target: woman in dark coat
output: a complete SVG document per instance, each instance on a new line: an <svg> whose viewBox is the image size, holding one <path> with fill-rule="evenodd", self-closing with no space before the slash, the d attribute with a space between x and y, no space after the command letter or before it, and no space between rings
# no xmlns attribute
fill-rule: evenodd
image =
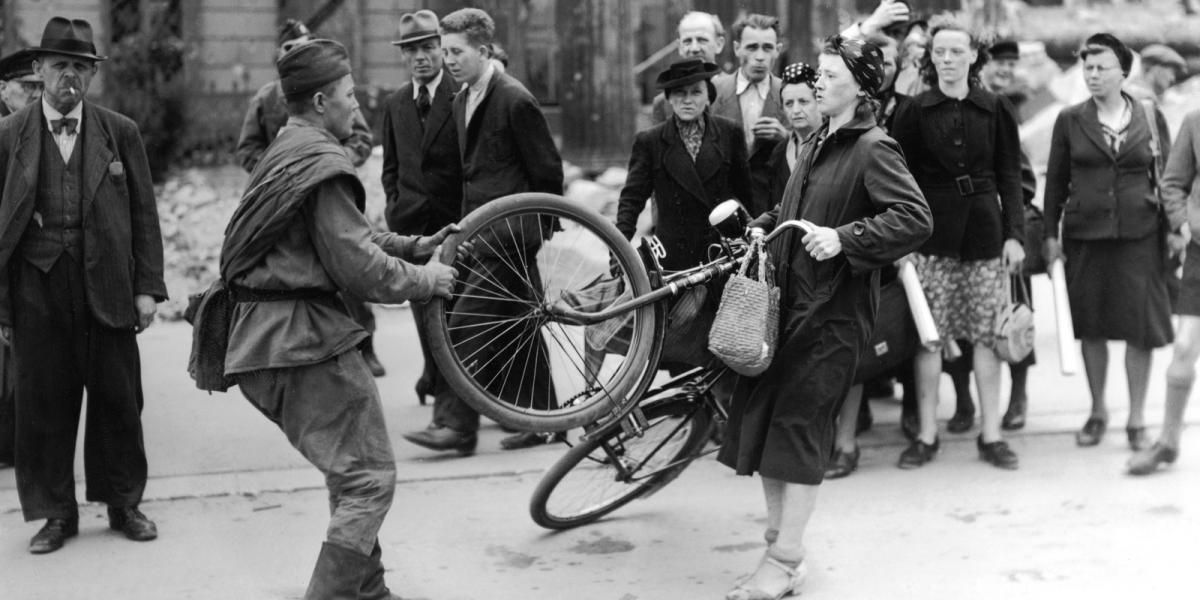
<svg viewBox="0 0 1200 600"><path fill-rule="evenodd" d="M878 301L879 269L917 248L931 233L932 219L918 187L909 173L898 145L875 125L874 96L883 80L881 53L875 45L836 36L827 41L820 56L816 100L826 122L808 141L780 205L751 223L751 235L759 235L785 220L804 219L818 226L812 233L786 231L770 245L781 290L780 340L774 363L759 378L738 377L720 461L743 475L761 474L767 509L767 553L757 570L727 595L729 599L776 598L795 592L805 574L803 537L833 444L835 415L851 384L860 352L870 337Z"/></svg>
<svg viewBox="0 0 1200 600"><path fill-rule="evenodd" d="M710 80L718 71L717 66L699 59L690 59L674 63L658 76L657 84L673 108L673 117L636 135L625 185L620 194L616 226L628 240L636 234L638 218L651 194L656 201L656 234L667 251L661 265L668 270L684 270L707 261L707 246L718 241L717 235L708 222L708 213L721 202L734 197L749 207L751 190L746 146L741 126L726 118L713 115L707 110L717 93Z"/></svg>
<svg viewBox="0 0 1200 600"><path fill-rule="evenodd" d="M1128 443L1135 452L1148 445L1144 424L1144 407L1153 349L1173 342L1166 265L1158 202L1153 190L1152 173L1151 127L1158 126L1161 149L1165 155L1169 144L1164 120L1155 110L1157 123L1151 126L1144 107L1120 89L1132 65L1132 52L1112 34L1096 34L1087 39L1080 53L1091 98L1060 113L1053 128L1045 191L1045 249L1048 262L1063 255L1075 334L1082 342L1082 353L1092 399L1091 415L1075 438L1079 446L1097 446L1106 430L1108 415L1104 393L1108 361L1107 340L1126 341L1125 364L1130 402L1127 429ZM1182 248L1180 229L1186 222L1183 209L1168 214L1171 240ZM1061 218L1063 243L1057 239Z"/></svg>
<svg viewBox="0 0 1200 600"><path fill-rule="evenodd" d="M899 109L891 132L901 146L934 216L934 234L913 259L941 340L968 340L973 347L973 365L979 397L981 424L977 445L980 457L995 467L1017 469L1019 459L1002 438L999 404L1000 361L994 350L994 322L1003 302L1005 278L1020 268L1024 259L1024 222L1019 161L1020 146L1015 114L1007 100L982 88L977 72L987 58L979 39L962 23L947 15L933 19L930 28L930 44L923 70L930 88ZM942 348L921 348L914 360L920 427L916 440L899 456L900 468L917 468L931 461L939 449L936 409L942 364Z"/></svg>

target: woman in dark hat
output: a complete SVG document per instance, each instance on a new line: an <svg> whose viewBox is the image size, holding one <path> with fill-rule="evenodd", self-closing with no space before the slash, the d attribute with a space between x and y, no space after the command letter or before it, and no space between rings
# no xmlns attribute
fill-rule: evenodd
<svg viewBox="0 0 1200 600"><path fill-rule="evenodd" d="M983 88L978 73L987 56L979 38L965 25L947 14L931 21L929 46L921 71L930 88L898 110L891 133L899 143L935 217L934 234L913 258L942 340L966 340L971 346L982 419L977 445L981 459L999 468L1016 469L1019 459L1001 438L999 401L1000 361L994 350L994 322L1003 300L1005 278L1020 269L1023 259L1024 218L1019 158L1020 150L1016 118L1009 102ZM939 449L938 425L935 419L943 348L920 348L914 362L920 424L918 435L898 459L900 468L917 468L932 460Z"/></svg>
<svg viewBox="0 0 1200 600"><path fill-rule="evenodd" d="M663 123L638 133L633 146L626 183L620 194L616 226L630 240L635 235L639 216L651 194L655 198L656 234L668 252L661 265L668 270L688 269L706 261L708 245L718 240L707 219L709 212L720 202L734 198L750 206L750 179L744 135L740 126L731 120L711 114L708 108L717 93L710 80L718 71L717 66L699 59L688 59L673 64L658 76L657 84L673 109L674 116Z"/></svg>
<svg viewBox="0 0 1200 600"><path fill-rule="evenodd" d="M719 460L743 475L760 474L767 508L767 552L752 575L740 581L727 595L727 599L779 598L796 592L805 575L803 537L833 445L836 414L851 385L858 359L872 332L879 291L879 270L917 248L930 234L932 219L920 191L907 168L899 146L875 125L876 95L884 79L881 51L874 45L836 35L825 43L819 61L815 99L825 122L809 137L779 205L751 223L751 236L760 236L783 220L804 219L817 226L813 232L787 231L769 245L781 291L780 337L774 363L759 377L738 377Z"/></svg>
<svg viewBox="0 0 1200 600"><path fill-rule="evenodd" d="M1132 66L1132 52L1118 38L1103 32L1089 37L1079 53L1091 98L1060 112L1053 129L1045 185L1045 251L1048 262L1063 256L1075 333L1082 343L1083 362L1092 398L1091 414L1075 438L1079 446L1097 446L1106 430L1108 417L1105 395L1109 340L1124 341L1130 408L1126 425L1128 443L1135 452L1149 446L1144 424L1144 407L1153 349L1173 342L1169 295L1165 240L1183 247L1182 227L1186 226L1186 212L1181 206L1164 214L1169 225L1164 227L1153 178L1152 128L1158 128L1157 143L1165 157L1170 142L1164 118L1153 107L1154 122L1147 118L1147 108L1121 90ZM1061 219L1063 242L1057 239Z"/></svg>

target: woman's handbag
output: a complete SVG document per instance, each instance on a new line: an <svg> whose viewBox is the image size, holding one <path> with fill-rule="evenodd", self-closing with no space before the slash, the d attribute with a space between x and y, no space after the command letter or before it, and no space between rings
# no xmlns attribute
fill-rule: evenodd
<svg viewBox="0 0 1200 600"><path fill-rule="evenodd" d="M996 315L994 331L996 354L1003 360L1011 364L1021 362L1032 352L1035 340L1034 323L1034 316L1029 300L1029 294L1023 278L1016 275L1010 275L1005 280L1004 291L1005 303ZM1014 295L1014 281L1016 282Z"/></svg>
<svg viewBox="0 0 1200 600"><path fill-rule="evenodd" d="M708 337L709 350L737 373L748 376L756 376L766 370L773 358L777 341L779 325L779 290L768 275L769 260L762 239L754 239L751 244L736 274L731 275L725 286L717 313ZM750 264L757 260L758 278L746 276Z"/></svg>

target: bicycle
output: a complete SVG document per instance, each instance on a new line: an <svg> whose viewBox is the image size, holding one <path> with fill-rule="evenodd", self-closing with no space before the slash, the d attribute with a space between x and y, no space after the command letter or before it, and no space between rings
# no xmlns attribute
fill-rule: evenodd
<svg viewBox="0 0 1200 600"><path fill-rule="evenodd" d="M523 193L494 200L462 219L460 232L447 239L437 259L457 267L461 278L449 300L432 300L424 318L431 350L450 386L477 411L507 426L530 431L553 432L585 427L585 436L548 473L534 495L531 511L536 522L550 528L569 528L595 520L635 498L663 487L700 455L711 428L726 417L709 390L722 373L721 368L695 368L652 390L666 333L666 299L725 276L737 268L745 252L744 231L749 218L735 200L714 208L709 220L721 234L718 256L705 264L669 275L660 274L655 259L642 257L607 218L594 211L549 194ZM559 493L565 493L583 461L615 471L616 491L577 509L559 509ZM800 221L781 222L766 238L767 243L790 229L810 229L811 225Z"/></svg>

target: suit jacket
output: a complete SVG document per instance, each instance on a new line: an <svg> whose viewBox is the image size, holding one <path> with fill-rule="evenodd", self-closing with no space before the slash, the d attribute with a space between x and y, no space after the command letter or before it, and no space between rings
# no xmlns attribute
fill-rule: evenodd
<svg viewBox="0 0 1200 600"><path fill-rule="evenodd" d="M118 329L132 329L138 324L133 296L145 293L160 302L168 298L163 276L163 246L147 158L136 123L126 117L85 101L80 145L83 174L81 195L85 293L91 312L101 325ZM12 325L12 313L9 266L15 250L31 220L35 206L42 138L41 130L46 124L41 102L35 102L0 122L0 248L0 325Z"/></svg>
<svg viewBox="0 0 1200 600"><path fill-rule="evenodd" d="M521 83L504 73L495 71L469 124L465 122L465 110L469 91L464 89L454 98L453 111L463 169L463 216L495 198L521 192L563 193L563 173L562 162L539 104Z"/></svg>
<svg viewBox="0 0 1200 600"><path fill-rule="evenodd" d="M382 182L386 198L385 218L390 231L408 235L429 235L460 218L462 205L462 169L457 130L452 117L453 98L459 87L448 73L444 73L434 95L425 125L420 124L411 80L385 100L382 134L383 155Z"/></svg>
<svg viewBox="0 0 1200 600"><path fill-rule="evenodd" d="M1104 139L1095 104L1091 99L1065 109L1059 114L1052 132L1044 198L1046 237L1057 237L1060 217L1063 238L1085 240L1112 239L1138 239L1157 231L1159 208L1152 184L1152 163L1150 126L1140 103L1126 95L1126 99L1132 103L1132 117L1125 140L1115 155ZM1165 119L1156 110L1162 153L1166 154L1170 144ZM1168 216L1174 228L1178 228L1187 218L1174 202L1176 214Z"/></svg>
<svg viewBox="0 0 1200 600"><path fill-rule="evenodd" d="M748 157L752 181L752 196L747 206L753 216L757 216L769 210L769 196L771 173L769 162L771 154L779 141L756 139L748 152ZM736 80L737 72L714 76L713 83L718 95L711 108L713 114L728 118L745 131L739 99L736 93ZM781 79L769 73L770 89L764 101L762 116L774 117L787 127L789 122L783 109L780 96L782 84Z"/></svg>
<svg viewBox="0 0 1200 600"><path fill-rule="evenodd" d="M705 260L708 245L717 241L716 233L708 223L708 213L719 203L734 197L746 204L752 191L746 157L746 146L741 128L727 118L704 114L707 123L701 146L694 163L681 139L674 119L638 133L635 138L625 185L620 195L616 225L628 240L635 234L638 217L653 192L657 209L656 235L668 251L662 266L670 271L693 267Z"/></svg>

